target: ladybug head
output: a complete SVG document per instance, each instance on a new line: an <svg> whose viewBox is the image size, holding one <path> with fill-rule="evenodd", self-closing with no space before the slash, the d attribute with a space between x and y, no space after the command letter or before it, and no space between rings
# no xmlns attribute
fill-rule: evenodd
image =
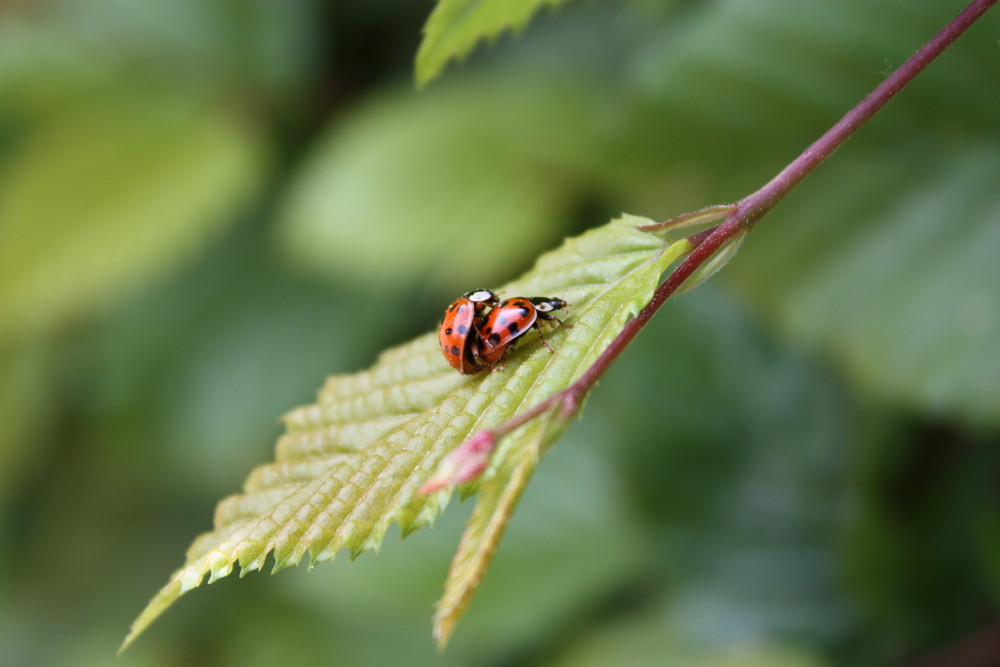
<svg viewBox="0 0 1000 667"><path fill-rule="evenodd" d="M534 306L539 316L545 319L550 319L544 316L558 310L564 310L568 304L563 299L548 297L532 297L530 300Z"/></svg>

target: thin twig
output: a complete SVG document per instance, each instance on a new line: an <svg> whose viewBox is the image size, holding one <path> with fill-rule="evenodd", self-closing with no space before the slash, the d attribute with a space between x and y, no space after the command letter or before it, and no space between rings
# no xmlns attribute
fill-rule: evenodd
<svg viewBox="0 0 1000 667"><path fill-rule="evenodd" d="M669 297L676 293L679 288L721 248L749 229L810 173L823 162L991 7L998 0L975 0L840 120L763 187L736 203L709 207L681 215L662 223L640 227L644 231L654 232L666 229L681 229L724 217L724 222L713 229L687 237L695 247L657 289L651 301L625 326L596 360L580 377L563 390L496 427L478 432L446 457L439 469L422 489L424 494L448 485L470 481L481 473L497 440L526 422L559 405L563 415L567 417L579 410L584 397Z"/></svg>

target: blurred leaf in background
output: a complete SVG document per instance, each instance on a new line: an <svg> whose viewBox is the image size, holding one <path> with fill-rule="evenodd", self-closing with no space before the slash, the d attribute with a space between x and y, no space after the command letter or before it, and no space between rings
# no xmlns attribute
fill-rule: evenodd
<svg viewBox="0 0 1000 667"><path fill-rule="evenodd" d="M517 35L505 32L417 94L411 72L430 5L398 1L246 0L44 0L0 7L0 602L0 640L6 665L107 666L129 623L210 520L211 507L271 454L280 414L311 399L327 374L366 368L380 349L433 328L445 304L465 290L510 279L563 236L627 211L659 218L739 197L766 181L966 4L762 0L572 3L541 11ZM467 506L452 507L436 527L357 561L217 583L180 604L120 659L122 665L270 665L290 657L303 664L588 665L881 665L934 651L969 636L1000 615L1000 386L997 201L998 14L991 12L758 226L735 261L706 286L678 299L641 335L593 395L584 418L540 466L481 591L443 658L434 653L429 621Z"/></svg>
<svg viewBox="0 0 1000 667"><path fill-rule="evenodd" d="M258 143L231 118L162 96L138 103L121 96L92 108L74 108L72 113L46 123L10 153L0 191L0 318L5 324L4 335L27 338L133 289L190 254L218 225L231 221L261 180Z"/></svg>
<svg viewBox="0 0 1000 667"><path fill-rule="evenodd" d="M472 282L494 284L510 276L511 265L524 265L542 246L558 240L559 220L565 220L573 192L580 190L581 170L566 156L566 132L573 137L570 150L585 150L600 139L591 114L595 95L568 82L563 85L526 74L522 76L478 78L430 90L416 98L411 90L375 97L334 124L296 180L279 222L279 233L292 261L336 279L385 286L416 279L437 289L454 291L456 276L471 276Z"/></svg>

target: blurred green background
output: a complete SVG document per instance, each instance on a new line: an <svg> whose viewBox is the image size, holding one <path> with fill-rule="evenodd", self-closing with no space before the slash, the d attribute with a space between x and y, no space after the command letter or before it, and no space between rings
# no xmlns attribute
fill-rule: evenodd
<svg viewBox="0 0 1000 667"><path fill-rule="evenodd" d="M222 581L186 597L115 663L114 652L135 615L175 568L222 496L237 491L249 468L270 458L282 412L311 400L326 375L364 369L380 350L434 327L445 304L467 289L498 284L528 267L537 253L624 210L658 219L738 198L766 181L963 7L959 2L776 0L584 2L543 14L516 38L505 36L418 94L412 84L412 62L431 3L400 0L24 0L0 4L0 662L10 666L519 665L571 666L638 665L756 666L883 665L938 651L981 632L997 619L1000 596L1000 118L1000 17L993 11L762 222L725 273L666 307L593 393L584 418L548 456L526 494L488 577L445 655L435 655L428 621L470 504L452 506L435 526L357 560Z"/></svg>

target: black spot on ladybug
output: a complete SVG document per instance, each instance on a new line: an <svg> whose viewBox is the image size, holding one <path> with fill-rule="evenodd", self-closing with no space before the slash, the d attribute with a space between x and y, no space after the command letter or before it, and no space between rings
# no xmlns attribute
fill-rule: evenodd
<svg viewBox="0 0 1000 667"><path fill-rule="evenodd" d="M458 311L459 315L463 314L466 310L467 308L465 304L463 304L459 306Z"/></svg>
<svg viewBox="0 0 1000 667"><path fill-rule="evenodd" d="M460 349L456 346L452 346L450 350L450 353L455 356L458 356L460 353Z"/></svg>
<svg viewBox="0 0 1000 667"><path fill-rule="evenodd" d="M450 335L453 333L453 329L449 327L445 329L445 333L446 335Z"/></svg>
<svg viewBox="0 0 1000 667"><path fill-rule="evenodd" d="M456 329L459 335L464 335L468 332L468 328L464 325L459 325Z"/></svg>
<svg viewBox="0 0 1000 667"><path fill-rule="evenodd" d="M500 342L500 338L499 334L495 333L492 333L488 335L488 339L491 344L495 345L499 343Z"/></svg>
<svg viewBox="0 0 1000 667"><path fill-rule="evenodd" d="M528 316L530 311L529 312L529 308L523 305L522 305L520 309L521 311L521 316L524 317Z"/></svg>
<svg viewBox="0 0 1000 667"><path fill-rule="evenodd" d="M511 322L507 327L508 331L512 334L516 334L519 332L519 328L517 323L515 322Z"/></svg>
<svg viewBox="0 0 1000 667"><path fill-rule="evenodd" d="M508 320L506 316L507 315L502 314L497 317L497 321L496 324L501 327L506 326Z"/></svg>

